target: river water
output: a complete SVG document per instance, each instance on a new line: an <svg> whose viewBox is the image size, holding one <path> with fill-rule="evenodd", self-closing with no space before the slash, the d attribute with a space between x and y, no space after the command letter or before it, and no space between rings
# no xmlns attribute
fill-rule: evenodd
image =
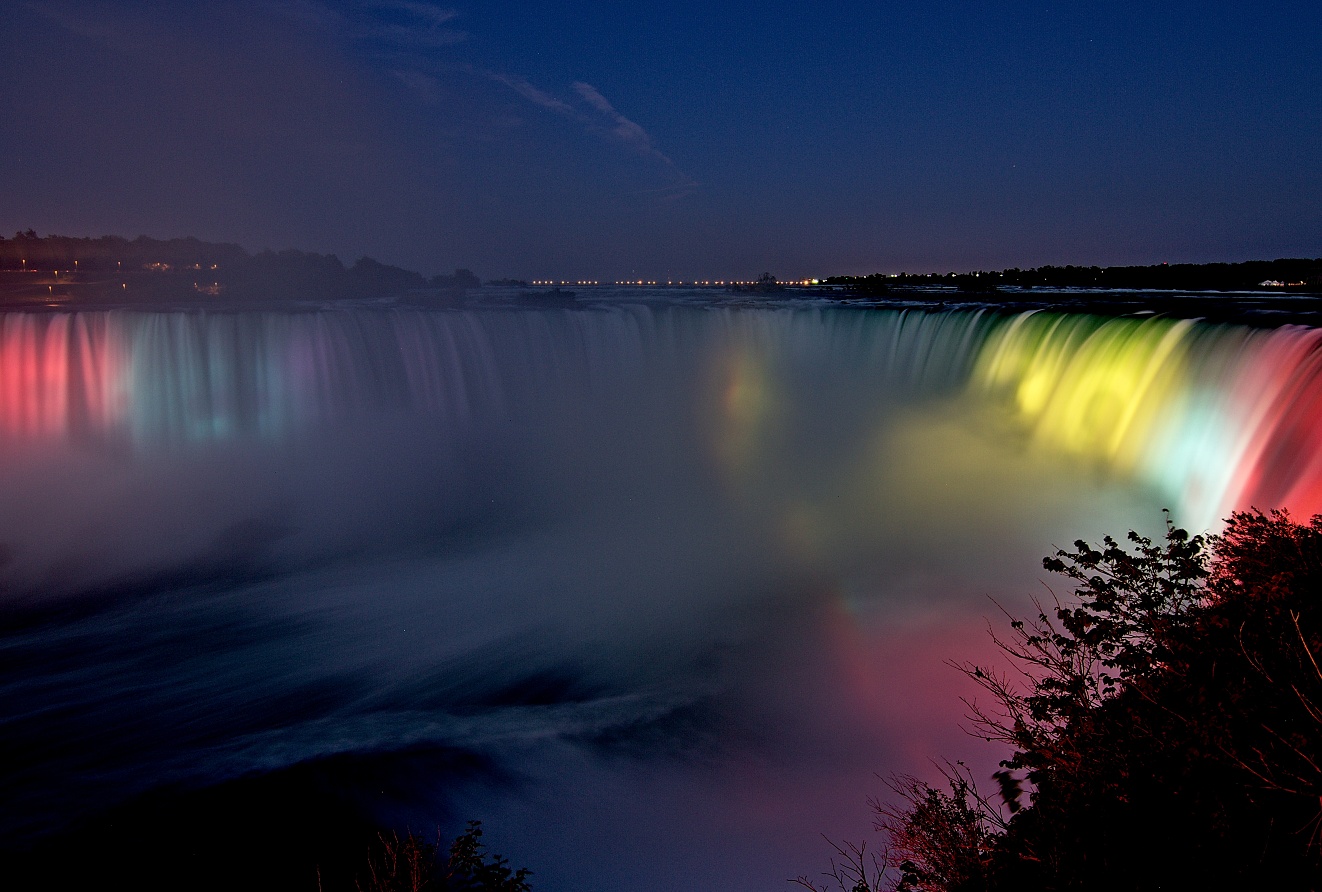
<svg viewBox="0 0 1322 892"><path fill-rule="evenodd" d="M1076 538L1161 529L1163 506L1180 525L1207 530L1235 506L1288 507L1302 517L1322 508L1317 330L1059 314L843 308L804 301L758 307L623 299L575 308L308 308L224 313L131 310L0 314L0 740L0 843L14 851L162 789L200 791L314 766L321 786L374 822L457 831L467 818L483 819L493 848L534 869L537 890L772 888L825 866L831 837L871 837L867 797L885 792L877 776L900 770L933 777L932 757L961 758L987 776L1002 754L960 732L968 684L947 660L993 659L985 623L1045 592L1040 557Z"/></svg>

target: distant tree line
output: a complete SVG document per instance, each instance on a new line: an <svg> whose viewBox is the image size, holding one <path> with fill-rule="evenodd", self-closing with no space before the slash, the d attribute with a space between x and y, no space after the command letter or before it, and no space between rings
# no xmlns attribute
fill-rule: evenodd
<svg viewBox="0 0 1322 892"><path fill-rule="evenodd" d="M885 844L873 854L862 845L843 845L828 878L847 892L886 890L985 892L992 890L1236 889L1317 890L1322 883L1322 516L1298 525L1285 514L1235 513L1220 536L1192 536L1168 523L1164 544L1131 533L1129 548L1107 537L1099 548L1081 541L1043 562L1076 585L1073 597L1039 605L1031 619L1010 619L1008 634L992 634L1010 668L958 665L991 699L969 703L973 733L1013 749L987 792L960 762L945 765L946 782L934 786L907 776L891 779L892 799L872 803Z"/></svg>
<svg viewBox="0 0 1322 892"><path fill-rule="evenodd" d="M861 294L885 294L894 288L917 287L954 287L967 292L992 292L1003 286L1022 288L1095 288L1113 290L1156 289L1160 290L1221 291L1259 290L1263 282L1275 282L1280 290L1322 291L1322 258L1314 259L1284 259L1227 263L1189 264L1108 267L1046 266L1026 270L1017 268L963 273L900 274L896 275L839 276L826 279L827 284L841 286Z"/></svg>
<svg viewBox="0 0 1322 892"><path fill-rule="evenodd" d="M167 264L175 268L217 265L228 267L251 257L239 245L207 243L192 237L162 240L139 236L132 240L114 236L83 238L52 235L40 236L32 229L16 233L10 240L0 236L0 269L8 270L31 269L73 269L76 261L79 269L87 271L107 271L141 269L150 264Z"/></svg>
<svg viewBox="0 0 1322 892"><path fill-rule="evenodd" d="M114 236L83 238L50 235L42 237L30 229L9 238L0 237L0 271L63 272L66 287L93 293L129 286L137 296L145 292L159 296L206 295L245 298L313 297L327 299L397 294L426 288L454 291L480 286L478 278L469 270L429 277L364 256L347 268L337 256L292 250L249 253L238 245L207 243L191 237L161 240L140 236L132 240ZM5 279L12 287L22 286L23 280Z"/></svg>

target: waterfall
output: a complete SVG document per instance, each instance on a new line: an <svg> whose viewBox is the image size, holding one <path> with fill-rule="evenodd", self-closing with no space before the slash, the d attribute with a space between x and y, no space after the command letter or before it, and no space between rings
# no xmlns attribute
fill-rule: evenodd
<svg viewBox="0 0 1322 892"><path fill-rule="evenodd" d="M734 836L760 870L729 888L767 888L823 859L819 833L852 834L866 817L841 811L877 771L924 771L931 757L970 752L958 728L966 689L944 661L987 657L988 594L1012 611L1041 586L1040 557L1065 541L1158 526L1165 505L1183 527L1207 530L1236 506L1322 510L1319 332L1298 327L1261 330L1188 321L992 311L870 310L802 304L751 308L624 303L576 309L330 309L302 312L7 312L0 322L0 734L10 754L0 772L0 848L58 832L152 790L167 795L310 767L379 820L424 827L448 814L510 828L552 889L617 889L619 872L594 872L553 828L615 847L628 870L698 874L672 858ZM655 840L653 856L634 855L638 838Z"/></svg>
<svg viewBox="0 0 1322 892"><path fill-rule="evenodd" d="M1190 525L1210 526L1234 509L1286 507L1302 518L1322 511L1318 451L1322 379L1319 375L1321 331L1290 326L1268 331L1162 319L1112 319L1039 313L1015 316L990 331L980 350L971 386L998 395L1044 446L1091 461L1159 489Z"/></svg>
<svg viewBox="0 0 1322 892"><path fill-rule="evenodd" d="M1043 313L889 311L686 309L633 306L591 311L331 311L300 313L10 313L0 316L0 439L76 438L128 443L147 451L172 444L243 437L281 438L323 424L370 419L388 411L428 415L455 432L606 389L621 390L655 375L681 382L697 368L713 376L706 386L728 389L730 461L753 448L748 410L759 389L829 366L864 398L913 400L958 392L991 402L1029 431L1036 445L1157 488L1192 523L1206 526L1236 507L1285 507L1305 516L1322 509L1318 330L1289 327L1268 331L1157 318L1123 319Z"/></svg>

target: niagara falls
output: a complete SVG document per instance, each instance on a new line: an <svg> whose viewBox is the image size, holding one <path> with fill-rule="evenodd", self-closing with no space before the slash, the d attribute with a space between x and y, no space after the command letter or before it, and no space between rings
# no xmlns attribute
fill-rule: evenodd
<svg viewBox="0 0 1322 892"><path fill-rule="evenodd" d="M519 0L24 0L0 4L0 874L0 889L231 892L1137 892L1322 891L1322 69L1308 37L1322 30L1322 4L707 2L524 3Z"/></svg>
<svg viewBox="0 0 1322 892"><path fill-rule="evenodd" d="M8 660L24 670L5 682L6 745L26 769L7 778L6 835L47 834L163 786L182 792L313 764L343 786L344 797L380 820L427 822L450 815L489 814L553 883L559 869L581 890L614 884L558 852L566 836L587 833L608 849L647 851L634 834L721 840L782 877L809 856L818 833L842 826L835 807L859 779L883 768L913 770L959 735L961 680L942 665L951 653L976 651L992 596L1011 602L1038 582L1034 564L1061 528L1092 536L1125 523L1155 529L1162 510L1199 529L1241 504L1285 505L1304 517L1318 509L1317 402L1322 396L1317 331L1034 312L782 306L755 308L626 300L574 309L12 312L0 315L0 416ZM685 854L667 853L655 887L723 869L698 843Z"/></svg>

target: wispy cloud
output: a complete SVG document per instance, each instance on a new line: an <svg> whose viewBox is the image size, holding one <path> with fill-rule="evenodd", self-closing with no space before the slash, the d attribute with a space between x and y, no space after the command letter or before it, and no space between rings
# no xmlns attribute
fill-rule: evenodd
<svg viewBox="0 0 1322 892"><path fill-rule="evenodd" d="M488 77L508 87L528 101L571 118L582 119L582 114L568 104L541 90L522 78L505 74L493 72L484 72Z"/></svg>
<svg viewBox="0 0 1322 892"><path fill-rule="evenodd" d="M665 157L658 152L653 145L651 138L641 126L620 114L606 98L592 85L577 81L573 87L587 104L597 111L611 122L611 131L617 138L641 151Z"/></svg>
<svg viewBox="0 0 1322 892"><path fill-rule="evenodd" d="M677 167L673 160L657 148L656 142L643 127L620 112L596 86L580 81L572 83L574 97L567 100L556 96L515 74L493 71L450 60L432 50L463 41L469 35L454 26L461 15L453 8L420 0L272 0L287 14L304 22L351 35L353 39L376 48L389 65L389 73L427 104L436 104L441 96L437 72L444 69L459 70L499 83L532 105L578 124L591 133L621 145L661 165L671 183L658 190L646 190L672 199L687 196L698 188L698 183Z"/></svg>
<svg viewBox="0 0 1322 892"><path fill-rule="evenodd" d="M680 169L671 158L656 148L653 139L642 126L621 114L597 88L584 82L575 82L572 86L582 103L577 106L562 100L518 77L496 72L483 72L486 76L508 87L529 102L581 124L592 132L599 133L661 163L676 181L670 186L645 191L660 194L671 200L687 196L698 188L699 184Z"/></svg>
<svg viewBox="0 0 1322 892"><path fill-rule="evenodd" d="M458 11L414 0L370 0L365 5L370 8L407 13L420 20L429 22L433 26L440 26L458 17Z"/></svg>
<svg viewBox="0 0 1322 892"><path fill-rule="evenodd" d="M274 7L286 15L306 23L347 32L355 39L375 42L396 49L426 49L454 45L467 39L468 33L453 26L460 13L455 9L417 0L357 0L345 3L332 3L321 0L276 0Z"/></svg>
<svg viewBox="0 0 1322 892"><path fill-rule="evenodd" d="M373 0L365 5L377 20L373 29L375 38L398 44L420 47L436 47L452 45L467 39L468 33L449 26L460 15L457 11L411 0Z"/></svg>

